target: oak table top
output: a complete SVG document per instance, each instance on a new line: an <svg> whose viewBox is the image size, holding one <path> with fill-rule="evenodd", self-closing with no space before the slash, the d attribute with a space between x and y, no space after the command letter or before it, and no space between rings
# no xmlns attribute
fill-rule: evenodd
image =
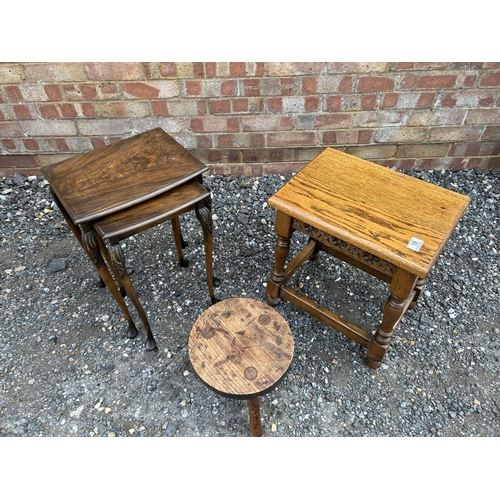
<svg viewBox="0 0 500 500"><path fill-rule="evenodd" d="M470 202L469 197L352 156L328 147L297 174L268 200L269 205L286 214L357 247L374 254L403 269L423 278L427 276Z"/></svg>
<svg viewBox="0 0 500 500"><path fill-rule="evenodd" d="M267 393L280 381L287 371L293 358L294 342L288 323L280 314L267 304L253 299L243 298L230 298L217 303L202 313L193 326L190 335L188 345L190 358L196 372L203 382L218 394L236 399L250 399Z"/></svg>
<svg viewBox="0 0 500 500"><path fill-rule="evenodd" d="M43 168L42 172L54 192L75 224L82 224L122 210L163 193L209 170L204 164L160 128L156 128L118 142Z"/></svg>

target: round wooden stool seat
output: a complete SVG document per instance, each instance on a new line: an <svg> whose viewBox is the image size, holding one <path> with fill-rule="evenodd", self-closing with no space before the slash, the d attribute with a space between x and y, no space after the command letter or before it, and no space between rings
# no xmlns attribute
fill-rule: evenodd
<svg viewBox="0 0 500 500"><path fill-rule="evenodd" d="M292 334L287 322L275 309L260 301L244 298L230 298L214 304L199 317L193 326L190 335L188 345L191 362L196 373L205 384L217 394L236 399L247 399L250 413L250 435L255 436L262 436L259 401L258 397L272 390L285 375L293 359L294 343Z"/></svg>

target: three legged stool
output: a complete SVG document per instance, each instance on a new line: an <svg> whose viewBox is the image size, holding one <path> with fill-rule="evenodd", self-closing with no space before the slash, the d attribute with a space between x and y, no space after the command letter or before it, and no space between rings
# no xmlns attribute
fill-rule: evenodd
<svg viewBox="0 0 500 500"><path fill-rule="evenodd" d="M230 298L217 303L202 313L193 326L189 337L188 346L190 359L196 373L205 384L217 394L230 398L248 400L250 423L250 435L258 437L263 435L259 397L271 391L285 375L292 361L294 349L294 341L288 324L280 314L265 303L256 300L244 298Z"/></svg>
<svg viewBox="0 0 500 500"><path fill-rule="evenodd" d="M277 210L275 229L277 236L274 265L267 286L268 304L275 306L282 297L368 349L365 363L374 370L380 366L391 341L394 330L407 309L414 307L432 268L470 202L468 197L327 147L268 200L269 205ZM384 307L382 321L373 335L331 311L287 285L289 280L308 259L316 259L321 250L388 283L390 295ZM285 266L290 248L290 240L295 230L309 236L308 244Z"/></svg>

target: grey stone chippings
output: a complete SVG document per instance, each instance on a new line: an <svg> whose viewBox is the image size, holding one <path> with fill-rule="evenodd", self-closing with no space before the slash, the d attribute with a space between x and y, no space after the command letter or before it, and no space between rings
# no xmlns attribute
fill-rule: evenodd
<svg viewBox="0 0 500 500"><path fill-rule="evenodd" d="M99 287L96 272L54 204L44 178L17 176L0 180L0 436L245 436L248 432L247 402L223 398L213 393L195 376L189 360L187 343L192 324L210 304L206 283L202 230L193 212L180 217L183 235L190 245L183 251L190 264L187 268L179 267L169 221L122 242L128 266L134 269L132 280L150 320L159 348L153 352L144 351L145 331L130 301L126 299L140 333L134 340L126 338L126 326L120 310L107 290ZM500 332L499 235L500 171L454 171L408 172L413 176L470 196L471 204L436 264L417 306L402 319L383 364L376 372L364 364L364 349L329 327L283 301L276 307L289 323L295 339L295 356L289 371L274 391L260 398L265 436L500 436ZM273 227L275 213L265 202L290 177L277 175L254 178L206 177L204 182L211 188L214 225L214 274L222 281L217 290L217 298L247 297L265 301L265 286L273 263L275 238ZM388 286L325 255L318 262L309 262L291 281L308 295L372 332L379 324ZM293 237L292 252L305 240L299 233Z"/></svg>

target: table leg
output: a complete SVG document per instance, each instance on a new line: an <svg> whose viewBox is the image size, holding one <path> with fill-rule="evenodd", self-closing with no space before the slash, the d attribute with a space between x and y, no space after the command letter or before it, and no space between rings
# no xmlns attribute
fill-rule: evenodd
<svg viewBox="0 0 500 500"><path fill-rule="evenodd" d="M183 240L178 216L174 216L171 220L174 238L179 260L179 265L182 267L188 267L189 263L189 260L185 259L182 250L189 245Z"/></svg>
<svg viewBox="0 0 500 500"><path fill-rule="evenodd" d="M109 257L112 264L113 270L118 276L120 281L123 285L127 294L132 301L146 329L147 335L145 346L146 350L154 350L157 346L148 321L147 316L140 302L127 272L126 268L124 255L119 241L110 245Z"/></svg>
<svg viewBox="0 0 500 500"><path fill-rule="evenodd" d="M249 413L250 427L250 436L255 437L259 437L263 436L263 431L260 413L260 402L258 397L247 400Z"/></svg>
<svg viewBox="0 0 500 500"><path fill-rule="evenodd" d="M285 267L285 263L289 253L290 244L290 240L294 230L291 228L291 217L278 210L276 218L275 229L277 236L277 242L275 246L275 256L274 265L269 279L267 284L266 291L268 296L267 301L269 305L276 306L279 302L279 298L280 288L284 281Z"/></svg>
<svg viewBox="0 0 500 500"><path fill-rule="evenodd" d="M213 275L212 246L213 239L212 234L213 229L210 198L206 198L205 201L198 202L195 206L195 213L202 227L204 238L204 242L206 265L206 269L207 281L211 303L214 304L219 301L215 296L214 287L217 283L217 279Z"/></svg>
<svg viewBox="0 0 500 500"><path fill-rule="evenodd" d="M427 279L423 278L418 278L415 285L415 294L411 303L409 306L409 309L413 309L416 305L417 301L425 287Z"/></svg>
<svg viewBox="0 0 500 500"><path fill-rule="evenodd" d="M138 334L137 330L122 296L115 283L103 259L95 233L90 225L82 225L82 238L78 238L89 257L96 268L100 276L120 307L128 323L128 338L134 338Z"/></svg>
<svg viewBox="0 0 500 500"><path fill-rule="evenodd" d="M382 321L368 347L366 357L366 364L371 368L376 369L380 366L390 344L394 330L408 307L414 295L414 290L417 280L417 276L396 267L389 290L390 296L386 303L384 308Z"/></svg>

